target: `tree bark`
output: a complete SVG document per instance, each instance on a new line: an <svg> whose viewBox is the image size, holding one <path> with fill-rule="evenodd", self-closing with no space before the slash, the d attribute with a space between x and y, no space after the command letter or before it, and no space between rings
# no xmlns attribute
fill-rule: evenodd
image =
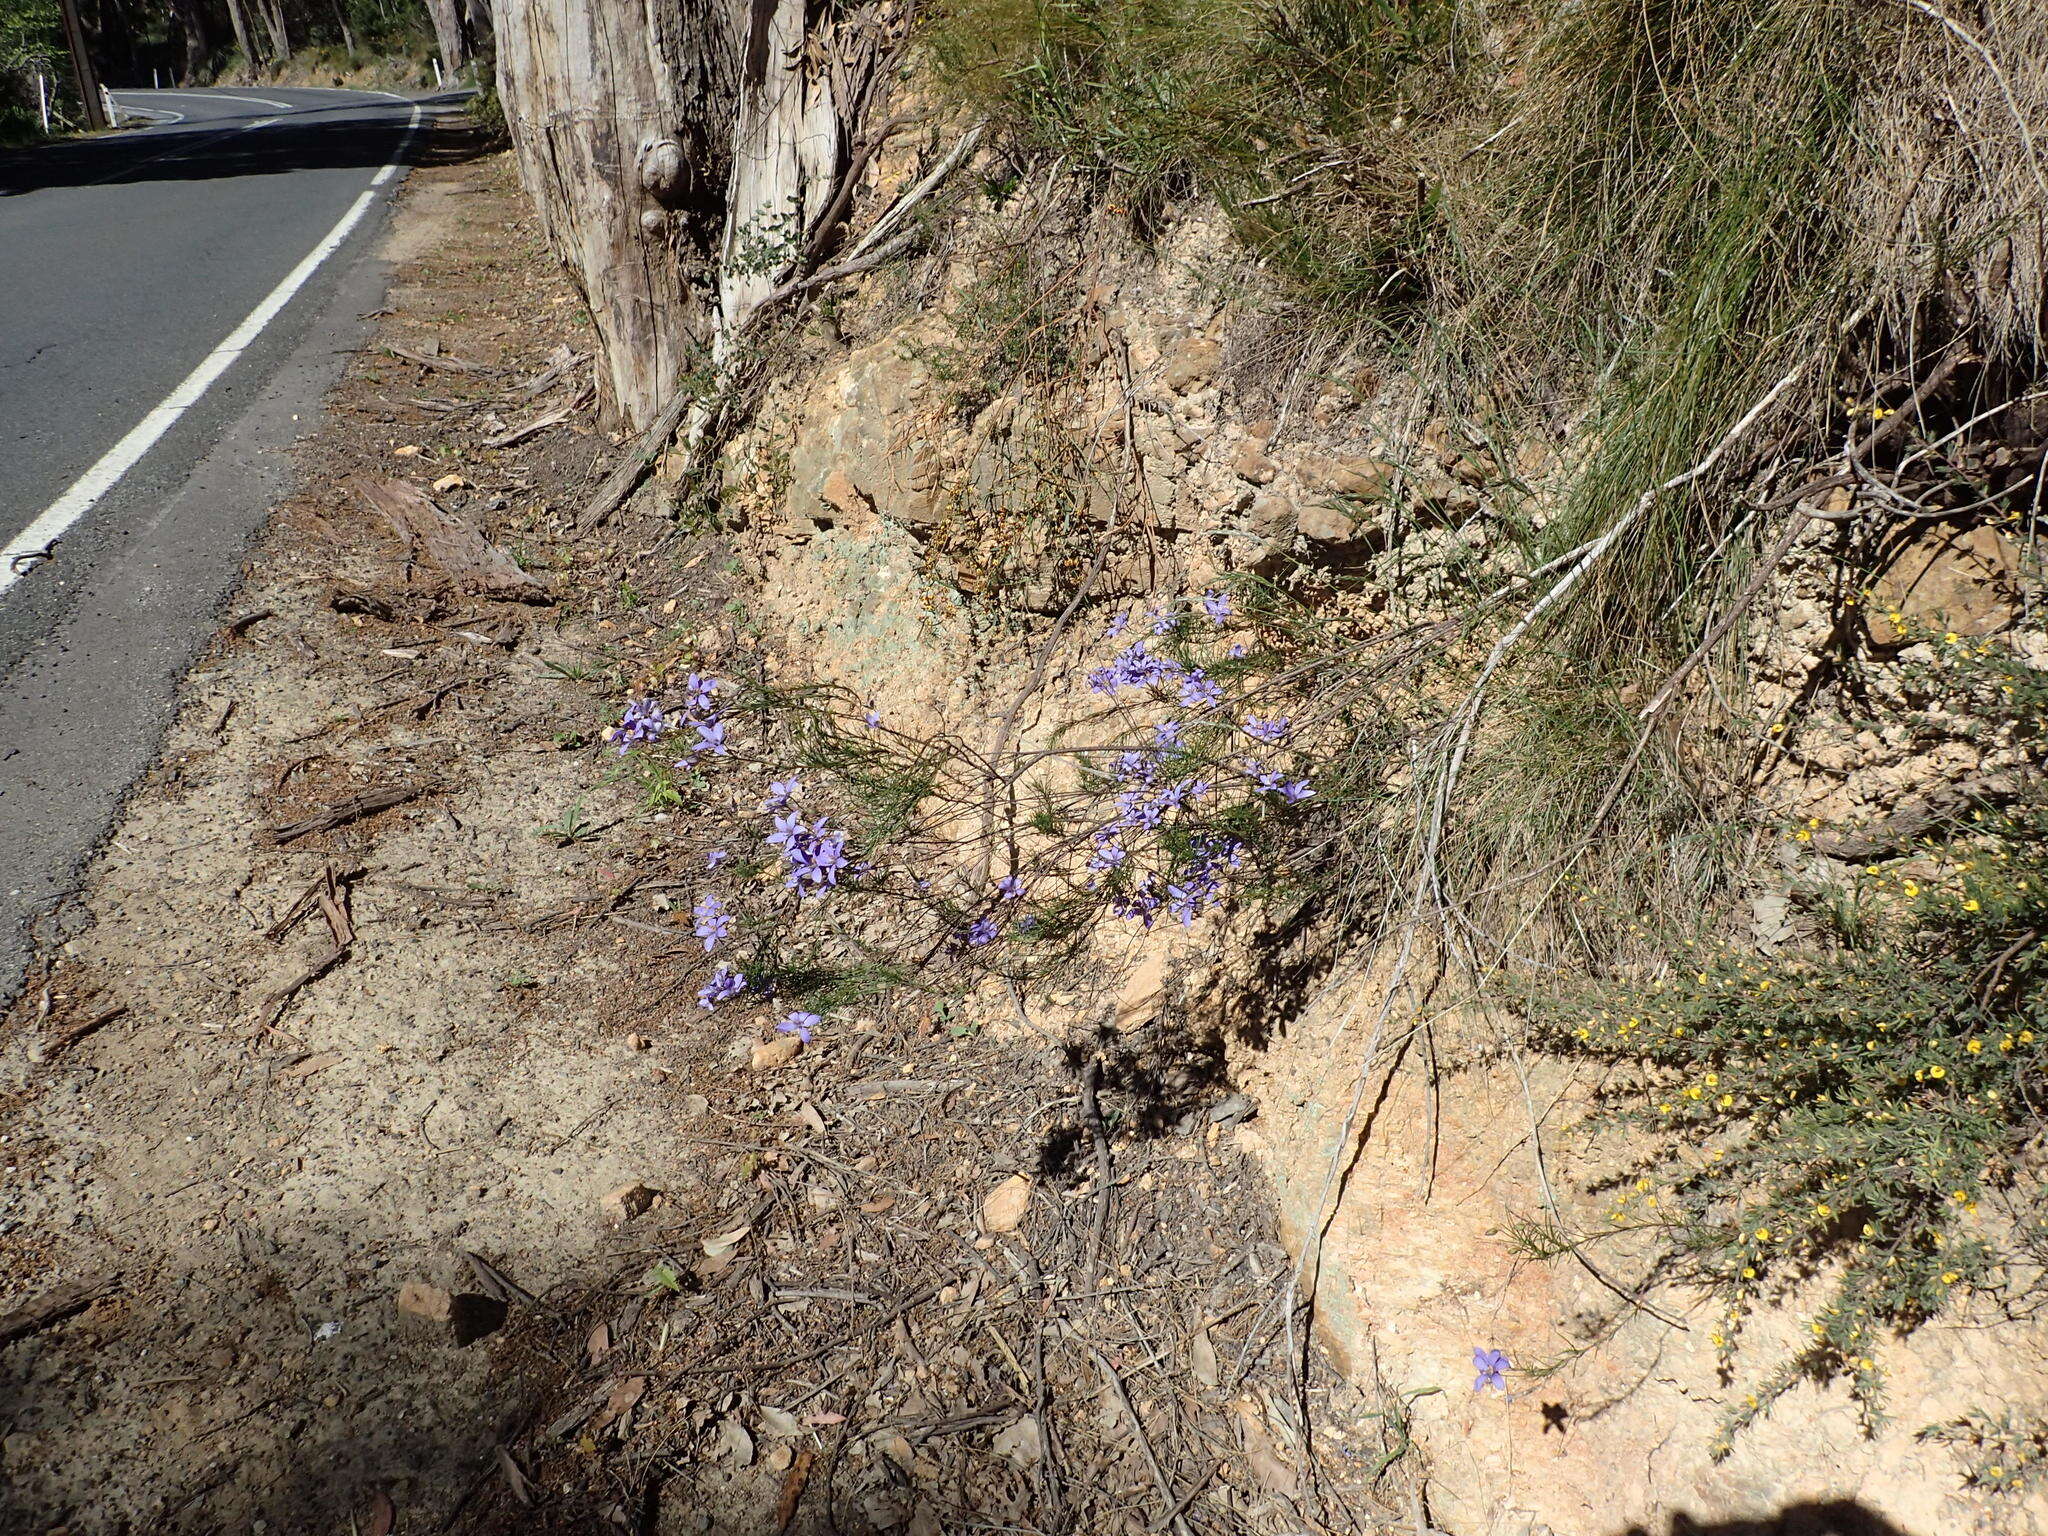
<svg viewBox="0 0 2048 1536"><path fill-rule="evenodd" d="M450 76L465 62L467 55L465 48L457 0L425 0L436 35L437 44L445 70Z"/></svg>
<svg viewBox="0 0 2048 1536"><path fill-rule="evenodd" d="M243 0L225 0L237 46L246 66L253 70L262 60L255 47Z"/></svg>
<svg viewBox="0 0 2048 1536"><path fill-rule="evenodd" d="M206 14L199 0L174 0L174 13L182 34L184 57L177 83L188 83L197 78L212 50Z"/></svg>
<svg viewBox="0 0 2048 1536"><path fill-rule="evenodd" d="M507 0L496 8L498 80L523 180L540 213L551 247L583 294L597 330L603 364L599 377L607 417L635 430L649 424L709 342L716 317L715 259L724 235L724 207L745 15L737 0L682 0L681 4L643 4L628 0Z"/></svg>

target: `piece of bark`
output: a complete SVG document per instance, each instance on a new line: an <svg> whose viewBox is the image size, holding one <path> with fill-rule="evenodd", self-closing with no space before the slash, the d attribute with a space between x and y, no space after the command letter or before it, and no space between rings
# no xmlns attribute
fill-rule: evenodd
<svg viewBox="0 0 2048 1536"><path fill-rule="evenodd" d="M21 1307L0 1316L0 1345L10 1343L77 1314L117 1288L120 1278L119 1273L108 1273L50 1290Z"/></svg>
<svg viewBox="0 0 2048 1536"><path fill-rule="evenodd" d="M519 567L508 552L487 540L474 524L443 511L427 494L409 483L385 477L361 475L350 482L415 551L465 594L542 603L553 600L543 583Z"/></svg>

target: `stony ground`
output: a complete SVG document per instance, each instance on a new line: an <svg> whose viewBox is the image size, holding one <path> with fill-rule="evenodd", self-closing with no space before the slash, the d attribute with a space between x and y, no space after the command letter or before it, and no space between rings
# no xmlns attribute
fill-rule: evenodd
<svg viewBox="0 0 2048 1536"><path fill-rule="evenodd" d="M790 1061L757 1054L761 1021L711 1023L694 1005L704 957L676 925L692 862L719 828L651 815L607 775L601 733L646 657L686 647L745 664L756 641L724 622L724 553L639 513L578 537L574 515L618 449L593 423L581 313L538 245L505 161L477 155L415 174L390 241L396 277L378 344L356 359L184 697L159 767L139 790L0 1033L7 1182L0 1199L1 1528L10 1531L1225 1531L1423 1528L1399 1405L1370 1401L1319 1362L1290 1371L1287 1266L1219 1084L1175 1074L1143 1024L1118 1038L1098 1098L1077 1050L1022 1017L950 1018L917 992L867 1010ZM453 523L402 536L362 476L423 491ZM507 596L449 552L482 533L539 581Z"/></svg>

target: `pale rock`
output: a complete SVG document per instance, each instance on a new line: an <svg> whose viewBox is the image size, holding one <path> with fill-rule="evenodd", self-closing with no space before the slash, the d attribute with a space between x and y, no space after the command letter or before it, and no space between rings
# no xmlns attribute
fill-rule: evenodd
<svg viewBox="0 0 2048 1536"><path fill-rule="evenodd" d="M1335 507L1327 503L1317 502L1302 508L1297 516L1297 532L1312 542L1330 544L1342 544L1350 542L1356 530L1356 524Z"/></svg>
<svg viewBox="0 0 2048 1536"><path fill-rule="evenodd" d="M1222 353L1221 342L1197 335L1182 342L1167 355L1162 373L1162 381L1168 389L1177 394L1185 394L1212 381L1220 368Z"/></svg>
<svg viewBox="0 0 2048 1536"><path fill-rule="evenodd" d="M753 1071L765 1071L777 1069L786 1065L798 1055L802 1047L802 1041L792 1034L779 1036L773 1040L756 1043L750 1051L750 1065Z"/></svg>
<svg viewBox="0 0 2048 1536"><path fill-rule="evenodd" d="M660 1198L660 1192L639 1181L633 1181L617 1187L602 1197L601 1204L605 1212L613 1221L622 1224L637 1218L653 1208Z"/></svg>
<svg viewBox="0 0 2048 1536"><path fill-rule="evenodd" d="M1000 1234L1016 1231L1028 1211L1033 1185L1028 1177L1020 1174L1011 1177L995 1187L982 1202L982 1223L987 1232Z"/></svg>

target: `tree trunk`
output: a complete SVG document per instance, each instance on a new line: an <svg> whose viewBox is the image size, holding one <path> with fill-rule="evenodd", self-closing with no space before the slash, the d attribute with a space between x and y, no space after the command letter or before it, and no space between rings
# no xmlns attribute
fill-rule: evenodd
<svg viewBox="0 0 2048 1536"><path fill-rule="evenodd" d="M253 70L262 60L255 47L243 0L225 0L237 46L246 66Z"/></svg>
<svg viewBox="0 0 2048 1536"><path fill-rule="evenodd" d="M353 33L348 21L345 8L340 0L331 0L334 15L345 52L351 65L357 63L357 48Z"/></svg>
<svg viewBox="0 0 2048 1536"><path fill-rule="evenodd" d="M523 177L556 252L586 298L599 337L607 415L634 430L653 422L693 367L728 362L728 340L775 287L807 259L820 215L834 200L854 129L885 77L884 33L899 38L909 9L879 4L854 12L793 0L499 0L495 7L499 87Z"/></svg>
<svg viewBox="0 0 2048 1536"><path fill-rule="evenodd" d="M733 0L685 0L682 5L639 4L631 0L505 0L496 9L499 88L525 187L539 210L552 249L579 287L594 319L604 366L600 373L607 416L635 430L649 424L709 341L716 313L713 265L724 236L724 209L744 14Z"/></svg>
<svg viewBox="0 0 2048 1536"><path fill-rule="evenodd" d="M467 58L457 0L427 0L427 7L436 34L437 44L445 71L451 77Z"/></svg>
<svg viewBox="0 0 2048 1536"><path fill-rule="evenodd" d="M183 44L183 63L176 83L188 83L197 78L212 50L206 15L200 0L175 0L174 13L182 34Z"/></svg>
<svg viewBox="0 0 2048 1536"><path fill-rule="evenodd" d="M264 0L260 7L273 47L273 58L279 61L287 59L292 52L281 0Z"/></svg>

